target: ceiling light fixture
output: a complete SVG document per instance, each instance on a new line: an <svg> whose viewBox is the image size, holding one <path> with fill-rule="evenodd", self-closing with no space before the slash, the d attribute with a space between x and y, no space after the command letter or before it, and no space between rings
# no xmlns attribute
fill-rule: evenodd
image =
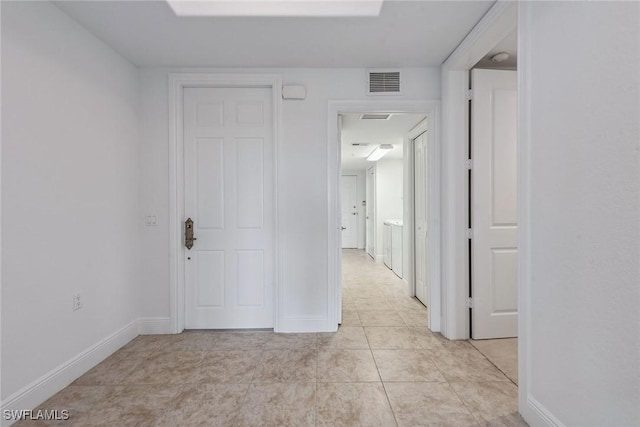
<svg viewBox="0 0 640 427"><path fill-rule="evenodd" d="M509 59L509 54L505 52L501 52L496 54L491 57L491 61L495 63L500 63L505 61Z"/></svg>
<svg viewBox="0 0 640 427"><path fill-rule="evenodd" d="M389 152L393 150L393 145L389 144L382 144L374 149L369 155L366 160L369 161L376 161L383 157L384 156Z"/></svg>
<svg viewBox="0 0 640 427"><path fill-rule="evenodd" d="M384 0L165 0L177 16L189 16L193 17L200 16L223 17L366 17L379 16L381 9Z"/></svg>

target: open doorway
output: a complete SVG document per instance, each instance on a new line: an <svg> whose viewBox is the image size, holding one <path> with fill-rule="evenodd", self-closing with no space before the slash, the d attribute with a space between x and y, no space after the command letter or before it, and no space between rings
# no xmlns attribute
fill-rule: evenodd
<svg viewBox="0 0 640 427"><path fill-rule="evenodd" d="M431 160L434 166L430 168L429 197L430 227L433 233L429 241L429 256L433 265L428 272L431 283L440 283L440 236L438 224L440 220L439 165L437 149L439 114L439 101L367 100L369 101L330 101L328 121L329 132L328 151L328 198L329 202L328 219L328 231L329 243L328 248L329 306L330 322L337 328L343 321L342 314L342 253L342 193L341 189L342 173L341 159L342 155L342 122L346 114L385 114L390 115L417 114L426 118L419 123L428 129L427 136L428 143L435 148ZM371 251L375 256L365 255L370 262L382 265L401 285L402 291L407 295L413 295L413 265L406 266L412 263L413 255L405 256L413 250L413 218L409 213L413 213L413 197L404 196L413 192L412 179L405 175L413 172L411 167L405 167L413 148L408 148L411 140L419 135L414 125L413 130L403 137L402 146L403 158L402 179L401 183L403 187L402 204L402 266L397 268L398 275L384 266L383 237L384 219L395 219L391 217L376 218L376 224L369 233L377 235L368 239L376 245ZM427 316L427 325L433 332L438 332L440 325L440 286L432 286L428 291L431 304ZM364 199L359 200L362 214L366 217L366 194ZM364 248L366 248L366 222L364 228ZM366 172L364 181L366 193ZM365 154L369 155L374 147ZM381 168L376 166L376 173ZM376 182L381 182L376 176ZM373 191L372 184L369 191Z"/></svg>
<svg viewBox="0 0 640 427"><path fill-rule="evenodd" d="M469 210L470 244L470 327L471 343L515 383L517 383L517 252L517 155L517 30L513 30L478 62L470 72L470 120L469 157L472 161L469 168L470 206Z"/></svg>
<svg viewBox="0 0 640 427"><path fill-rule="evenodd" d="M354 324L388 326L426 326L428 254L426 237L427 209L427 163L426 150L428 143L425 115L406 113L364 113L342 113L340 136L341 145L340 186L342 208L341 224L343 316L342 324Z"/></svg>

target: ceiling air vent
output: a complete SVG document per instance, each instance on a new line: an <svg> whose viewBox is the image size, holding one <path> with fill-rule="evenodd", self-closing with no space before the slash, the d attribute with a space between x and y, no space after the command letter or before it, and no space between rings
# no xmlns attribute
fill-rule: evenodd
<svg viewBox="0 0 640 427"><path fill-rule="evenodd" d="M361 120L387 120L390 118L391 114L372 114L368 113L370 114L365 114L361 115Z"/></svg>
<svg viewBox="0 0 640 427"><path fill-rule="evenodd" d="M368 95L397 95L401 94L400 85L400 71L368 71Z"/></svg>

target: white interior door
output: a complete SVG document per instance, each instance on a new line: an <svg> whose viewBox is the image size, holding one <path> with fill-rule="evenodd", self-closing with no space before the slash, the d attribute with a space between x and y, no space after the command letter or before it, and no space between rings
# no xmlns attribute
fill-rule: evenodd
<svg viewBox="0 0 640 427"><path fill-rule="evenodd" d="M428 152L426 132L414 139L414 184L415 252L415 290L416 296L421 302L427 306L429 305L428 297L429 295L428 282L428 233L427 227L428 221L428 212L427 207L428 195L427 168Z"/></svg>
<svg viewBox="0 0 640 427"><path fill-rule="evenodd" d="M471 193L472 198L471 215L473 235L472 242L472 335L473 339L512 337L517 336L517 213L516 192L517 108L516 71L480 70L471 70L473 94L471 120L471 154L473 161Z"/></svg>
<svg viewBox="0 0 640 427"><path fill-rule="evenodd" d="M342 175L341 179L342 201L342 248L357 248L357 175Z"/></svg>
<svg viewBox="0 0 640 427"><path fill-rule="evenodd" d="M376 235L375 228L376 230L375 209L375 198L376 172L375 165L367 169L366 178L366 251L375 261L376 257L376 252L375 243Z"/></svg>
<svg viewBox="0 0 640 427"><path fill-rule="evenodd" d="M247 328L273 328L274 271L273 142L271 88L186 88L184 94L184 120L185 214L194 220L195 244L191 250L185 250L185 327L189 329Z"/></svg>

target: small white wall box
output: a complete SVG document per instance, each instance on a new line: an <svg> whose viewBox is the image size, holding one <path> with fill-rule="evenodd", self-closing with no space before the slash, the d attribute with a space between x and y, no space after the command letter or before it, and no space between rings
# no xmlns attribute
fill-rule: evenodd
<svg viewBox="0 0 640 427"><path fill-rule="evenodd" d="M282 98L286 100L289 99L300 100L304 100L306 97L306 90L305 86L299 85L285 85L282 89Z"/></svg>

